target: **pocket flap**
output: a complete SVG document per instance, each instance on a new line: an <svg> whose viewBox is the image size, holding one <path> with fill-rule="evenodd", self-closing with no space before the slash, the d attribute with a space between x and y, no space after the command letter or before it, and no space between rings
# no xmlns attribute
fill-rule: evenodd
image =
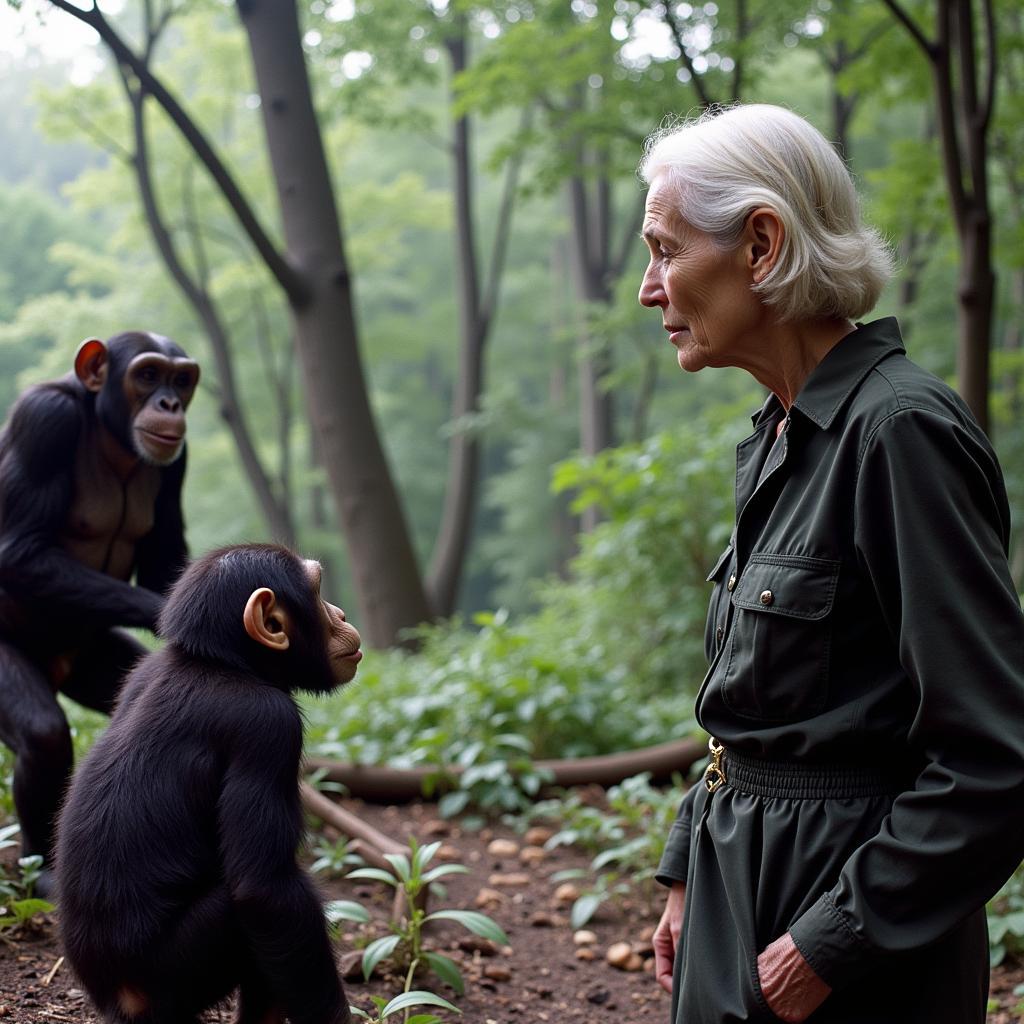
<svg viewBox="0 0 1024 1024"><path fill-rule="evenodd" d="M717 560L714 566L706 577L707 582L715 581L718 577L731 556L733 551L733 545L731 541Z"/></svg>
<svg viewBox="0 0 1024 1024"><path fill-rule="evenodd" d="M822 619L832 610L840 568L840 561L812 557L764 553L754 553L750 558L732 596L733 605L740 608L808 620Z"/></svg>

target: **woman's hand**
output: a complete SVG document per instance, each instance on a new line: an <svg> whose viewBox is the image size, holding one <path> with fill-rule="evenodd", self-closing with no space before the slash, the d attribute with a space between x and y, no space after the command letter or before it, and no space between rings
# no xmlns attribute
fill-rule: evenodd
<svg viewBox="0 0 1024 1024"><path fill-rule="evenodd" d="M832 990L814 971L800 952L787 932L768 946L758 957L758 972L762 993L769 1007L775 1015L788 1024L801 1024L827 997Z"/></svg>
<svg viewBox="0 0 1024 1024"><path fill-rule="evenodd" d="M675 881L669 893L665 910L652 938L652 943L655 953L655 978L662 988L671 994L672 986L674 960L680 934L685 900L685 883Z"/></svg>

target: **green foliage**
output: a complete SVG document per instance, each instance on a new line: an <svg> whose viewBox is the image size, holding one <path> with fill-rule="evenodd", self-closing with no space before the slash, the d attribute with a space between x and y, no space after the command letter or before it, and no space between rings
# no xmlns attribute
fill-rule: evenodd
<svg viewBox="0 0 1024 1024"><path fill-rule="evenodd" d="M16 873L5 867L0 867L0 932L6 931L15 932L33 922L38 915L50 913L55 909L53 903L33 897L33 890L41 871L43 859L40 855L19 858ZM0 828L0 851L18 844L14 837L19 830L19 825L13 824Z"/></svg>
<svg viewBox="0 0 1024 1024"><path fill-rule="evenodd" d="M349 841L343 837L332 843L322 839L313 851L315 859L310 867L310 871L315 874L321 873L329 877L338 877L345 874L350 868L364 863L363 858L349 849Z"/></svg>
<svg viewBox="0 0 1024 1024"><path fill-rule="evenodd" d="M650 773L642 773L608 789L607 809L593 806L574 791L537 803L521 818L522 828L530 821L543 820L556 823L560 828L545 844L548 849L563 845L575 846L593 853L589 873L580 869L559 873L556 879L590 878L590 882L571 908L571 923L574 928L582 927L605 902L629 891L634 884L641 886L649 902L653 902L655 871L663 853L683 788L682 779L675 774L670 787L658 788L651 786Z"/></svg>
<svg viewBox="0 0 1024 1024"><path fill-rule="evenodd" d="M442 844L438 841L421 848L413 837L410 841L411 857L400 854L384 855L392 868L390 872L373 866L349 872L348 879L379 881L401 892L405 898L406 914L402 919L391 923L391 934L375 939L365 947L362 960L363 976L368 980L376 966L385 959L393 958L406 974L406 990L407 994L417 970L421 968L431 971L460 994L464 991L464 984L457 966L450 958L424 947L423 928L430 921L446 920L454 921L473 933L501 945L508 944L508 936L490 917L476 911L444 909L427 914L422 908L422 896L428 888L436 893L438 880L451 874L467 873L467 869L460 864L446 863L427 870L427 866ZM343 920L367 922L369 916L361 905L351 902L336 901L327 908L328 923L334 928Z"/></svg>
<svg viewBox="0 0 1024 1024"><path fill-rule="evenodd" d="M1024 864L1022 864L990 902L987 909L991 965L995 966L1002 962L1007 955L1019 955L1024 953Z"/></svg>

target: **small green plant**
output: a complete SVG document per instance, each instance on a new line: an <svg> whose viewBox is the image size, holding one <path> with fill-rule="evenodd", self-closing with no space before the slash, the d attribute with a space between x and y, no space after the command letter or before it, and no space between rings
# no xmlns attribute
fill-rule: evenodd
<svg viewBox="0 0 1024 1024"><path fill-rule="evenodd" d="M570 924L573 929L582 928L593 916L601 905L608 901L628 894L631 887L618 872L605 872L597 875L592 883L575 901L570 911ZM588 873L585 869L576 868L558 872L551 876L552 882L558 882L587 877Z"/></svg>
<svg viewBox="0 0 1024 1024"><path fill-rule="evenodd" d="M987 908L990 951L990 964L995 966L1002 962L1008 954L1017 955L1024 953L1024 864L1022 864L990 902Z"/></svg>
<svg viewBox="0 0 1024 1024"><path fill-rule="evenodd" d="M490 917L476 911L444 909L427 914L420 905L422 893L439 879L448 875L468 872L463 865L445 864L426 870L441 844L436 842L420 847L413 837L410 841L411 857L401 854L385 855L392 868L392 872L372 867L359 868L349 873L348 878L380 881L402 892L406 902L406 914L402 919L391 924L392 933L370 942L364 949L362 963L363 976L368 980L375 967L386 958L393 958L406 974L405 993L410 991L413 978L419 968L424 967L461 994L465 991L461 973L452 959L424 947L423 930L429 921L451 920L480 936L502 945L508 944L508 936ZM344 920L368 923L370 915L362 905L351 901L337 901L329 908L328 919L334 929Z"/></svg>
<svg viewBox="0 0 1024 1024"><path fill-rule="evenodd" d="M351 851L349 842L346 838L342 837L333 843L326 840L321 840L313 851L316 858L310 867L310 871L315 874L323 874L333 878L344 874L351 868L365 864L362 857Z"/></svg>
<svg viewBox="0 0 1024 1024"><path fill-rule="evenodd" d="M354 1006L350 1006L351 1011L369 1024L382 1024L389 1017L401 1011L408 1013L409 1008L422 1005L439 1006L461 1014L461 1011L443 998L428 991L415 990L404 992L390 1000L377 996L370 996L376 1010L375 1014L366 1011ZM432 1013L423 1013L405 1017L405 1024L442 1024L441 1019Z"/></svg>
<svg viewBox="0 0 1024 1024"><path fill-rule="evenodd" d="M14 875L6 868L0 869L0 931L15 932L34 921L37 915L49 913L55 909L53 903L33 897L34 888L41 872L43 859L39 854L18 859L18 872ZM0 850L15 846L17 841L13 838L19 830L17 823L0 828Z"/></svg>

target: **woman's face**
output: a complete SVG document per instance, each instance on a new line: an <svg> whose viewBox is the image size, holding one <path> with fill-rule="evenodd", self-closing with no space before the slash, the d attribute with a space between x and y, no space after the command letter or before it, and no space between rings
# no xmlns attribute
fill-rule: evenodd
<svg viewBox="0 0 1024 1024"><path fill-rule="evenodd" d="M656 179L648 191L643 235L651 256L639 293L639 303L649 307L661 307L663 323L677 352L679 367L693 373L707 366L749 366L745 353L753 351L763 307L751 290L751 274L742 244L730 252L717 248L710 236L686 224L677 214L674 192L662 179Z"/></svg>

